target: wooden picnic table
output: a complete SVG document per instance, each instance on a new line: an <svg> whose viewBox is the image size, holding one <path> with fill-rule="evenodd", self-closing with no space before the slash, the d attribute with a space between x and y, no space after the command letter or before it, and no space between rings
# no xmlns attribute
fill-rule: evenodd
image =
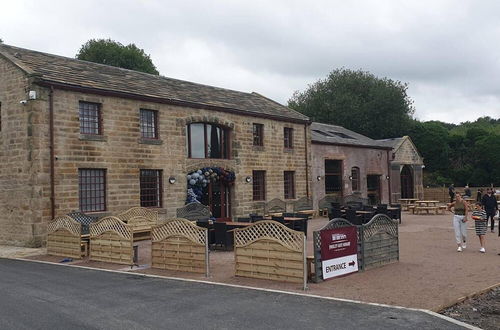
<svg viewBox="0 0 500 330"><path fill-rule="evenodd" d="M418 200L414 202L419 206L437 206L435 205L441 201L435 200Z"/></svg>
<svg viewBox="0 0 500 330"><path fill-rule="evenodd" d="M434 200L421 200L419 201L415 201L415 206L412 211L413 211L413 214L421 214L421 212L426 211L427 214L430 214L430 211L434 211L436 215L437 213L441 211L444 213L445 208L442 207L436 204L440 203L440 201Z"/></svg>
<svg viewBox="0 0 500 330"><path fill-rule="evenodd" d="M409 206L414 204L414 203L419 200L415 198L402 198L398 200L402 205L403 210L407 211L409 210Z"/></svg>

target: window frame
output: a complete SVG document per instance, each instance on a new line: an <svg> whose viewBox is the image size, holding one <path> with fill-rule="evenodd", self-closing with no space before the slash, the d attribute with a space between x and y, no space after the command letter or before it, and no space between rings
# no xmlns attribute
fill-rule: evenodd
<svg viewBox="0 0 500 330"><path fill-rule="evenodd" d="M284 199L294 199L296 198L295 179L295 171L284 171Z"/></svg>
<svg viewBox="0 0 500 330"><path fill-rule="evenodd" d="M325 177L325 194L331 194L340 193L340 195L343 195L343 172L342 174L343 168L343 162L342 160L334 159L325 159L324 161ZM338 177L340 178L339 189L340 190L328 190L328 177ZM339 171L337 172L329 172L328 169L327 162L339 162L339 167L338 165Z"/></svg>
<svg viewBox="0 0 500 330"><path fill-rule="evenodd" d="M102 108L102 104L94 102L79 101L79 130L80 134L85 135L103 136L103 127ZM92 118L97 118L97 132L89 132L84 130L91 128L90 126L86 127L85 123L91 123L91 120L85 119L90 117L84 117L82 113L85 109L82 108L82 105L91 105L96 107L97 116L92 116ZM86 109L89 111L92 109Z"/></svg>
<svg viewBox="0 0 500 330"><path fill-rule="evenodd" d="M188 158L195 159L230 159L230 129L224 126L215 124L208 122L193 122L186 125L187 139L187 154ZM192 157L192 148L191 125L199 124L203 125L204 149L204 158L196 157ZM215 158L208 157L209 155L208 145L209 145L207 137L208 131L207 126L209 125L219 128L222 133L219 141L220 145L221 157Z"/></svg>
<svg viewBox="0 0 500 330"><path fill-rule="evenodd" d="M258 123L253 123L252 129L253 141L253 146L257 146L261 147L264 146L264 124Z"/></svg>
<svg viewBox="0 0 500 330"><path fill-rule="evenodd" d="M163 170L159 169L140 169L139 174L139 192L140 206L150 208L163 208ZM147 187L142 186L153 181L146 181L147 178L153 178L155 182L153 184L158 185L153 188ZM150 196L154 196L154 205L149 205L150 201L143 201L143 197L148 197ZM154 190L156 194L147 194L143 195L143 191L151 191ZM147 171L156 173L154 175L142 175Z"/></svg>
<svg viewBox="0 0 500 330"><path fill-rule="evenodd" d="M140 132L141 138L149 140L158 140L159 138L159 123L158 121L159 117L158 110L144 109L140 109L139 114L139 120ZM152 125L151 125L146 125L150 123L144 122L143 119L144 118L143 113L152 113ZM153 134L153 137L144 135L151 132L154 133ZM151 131L151 126L152 126L152 130Z"/></svg>
<svg viewBox="0 0 500 330"><path fill-rule="evenodd" d="M79 202L79 210L85 213L98 212L102 212L107 210L107 169L99 168L78 168L78 180ZM97 197L96 196L92 197L92 192L101 191L100 189L93 188L93 185L100 185L102 189L102 199L102 203L96 203L97 199L101 197L101 196ZM102 173L102 175L83 175L86 171L90 172L94 171L98 171ZM83 183L82 180L84 177L94 182L87 182ZM95 182L96 178L103 178L102 182ZM90 186L92 188L85 190L83 189L84 185ZM98 208L97 205L102 205L102 208ZM82 196L84 191L86 196ZM88 202L89 199L94 201Z"/></svg>
<svg viewBox="0 0 500 330"><path fill-rule="evenodd" d="M256 170L252 171L252 195L253 201L265 201L266 199L266 171L264 170Z"/></svg>
<svg viewBox="0 0 500 330"><path fill-rule="evenodd" d="M351 168L351 184L352 190L353 192L357 191L356 192L361 190L360 183L361 183L360 176L360 168L356 166L355 166Z"/></svg>
<svg viewBox="0 0 500 330"><path fill-rule="evenodd" d="M290 127L284 127L284 132L283 130L284 138L284 148L287 149L293 149L294 145L293 140L294 133L293 131L294 129Z"/></svg>

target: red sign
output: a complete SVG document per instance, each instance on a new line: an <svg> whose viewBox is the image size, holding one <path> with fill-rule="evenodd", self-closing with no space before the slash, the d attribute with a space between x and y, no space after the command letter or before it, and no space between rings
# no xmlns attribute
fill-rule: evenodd
<svg viewBox="0 0 500 330"><path fill-rule="evenodd" d="M350 255L357 255L357 227L343 227L345 228L340 228L321 231L321 258L323 261L342 257Z"/></svg>

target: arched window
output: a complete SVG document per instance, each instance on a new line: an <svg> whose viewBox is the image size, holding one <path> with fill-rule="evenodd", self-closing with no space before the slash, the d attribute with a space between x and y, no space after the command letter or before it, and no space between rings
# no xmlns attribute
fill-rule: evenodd
<svg viewBox="0 0 500 330"><path fill-rule="evenodd" d="M229 158L229 131L222 127L213 124L205 123L193 123L188 125L187 126L187 150L189 158L206 158L225 159Z"/></svg>
<svg viewBox="0 0 500 330"><path fill-rule="evenodd" d="M360 189L360 172L359 167L352 167L351 172L352 190L353 191L359 191Z"/></svg>

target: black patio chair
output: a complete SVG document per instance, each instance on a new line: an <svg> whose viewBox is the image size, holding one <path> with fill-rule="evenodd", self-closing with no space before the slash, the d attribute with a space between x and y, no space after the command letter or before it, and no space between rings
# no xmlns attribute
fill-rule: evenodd
<svg viewBox="0 0 500 330"><path fill-rule="evenodd" d="M363 209L363 205L362 202L359 202L354 201L350 202L347 202L347 207L350 209L357 210L361 210Z"/></svg>
<svg viewBox="0 0 500 330"><path fill-rule="evenodd" d="M237 222L251 222L251 218L249 217L238 217L237 220Z"/></svg>
<svg viewBox="0 0 500 330"><path fill-rule="evenodd" d="M372 209L370 213L363 213L361 216L362 225L367 223L375 216L376 212L376 211Z"/></svg>
<svg viewBox="0 0 500 330"><path fill-rule="evenodd" d="M341 208L341 204L338 202L331 202L331 207L335 209L336 207L336 209L340 209Z"/></svg>
<svg viewBox="0 0 500 330"><path fill-rule="evenodd" d="M347 209L346 212L346 219L350 222L355 225L360 225L362 224L362 220L361 217L356 214L356 210L352 209Z"/></svg>
<svg viewBox="0 0 500 330"><path fill-rule="evenodd" d="M343 216L342 212L340 208L334 208L329 210L328 218L331 220L335 218L342 218Z"/></svg>
<svg viewBox="0 0 500 330"><path fill-rule="evenodd" d="M261 215L253 214L250 214L251 221L252 223L263 220L265 218Z"/></svg>
<svg viewBox="0 0 500 330"><path fill-rule="evenodd" d="M283 215L281 216L286 217L295 217L295 213L292 213L286 212L281 214Z"/></svg>
<svg viewBox="0 0 500 330"><path fill-rule="evenodd" d="M285 225L285 221L283 216L272 216L272 220L273 220Z"/></svg>
<svg viewBox="0 0 500 330"><path fill-rule="evenodd" d="M396 208L396 210L389 210L389 216L394 220L398 220L400 225L402 221L401 208L401 204L390 204L391 208Z"/></svg>
<svg viewBox="0 0 500 330"><path fill-rule="evenodd" d="M226 223L222 222L216 222L214 223L215 235L215 242L214 242L216 247L219 246L224 247L225 251L226 250L233 247L233 234L232 232L228 232L228 228Z"/></svg>
<svg viewBox="0 0 500 330"><path fill-rule="evenodd" d="M388 214L387 205L388 204L379 204L378 206L377 204L376 213L379 214L386 214L386 215Z"/></svg>

